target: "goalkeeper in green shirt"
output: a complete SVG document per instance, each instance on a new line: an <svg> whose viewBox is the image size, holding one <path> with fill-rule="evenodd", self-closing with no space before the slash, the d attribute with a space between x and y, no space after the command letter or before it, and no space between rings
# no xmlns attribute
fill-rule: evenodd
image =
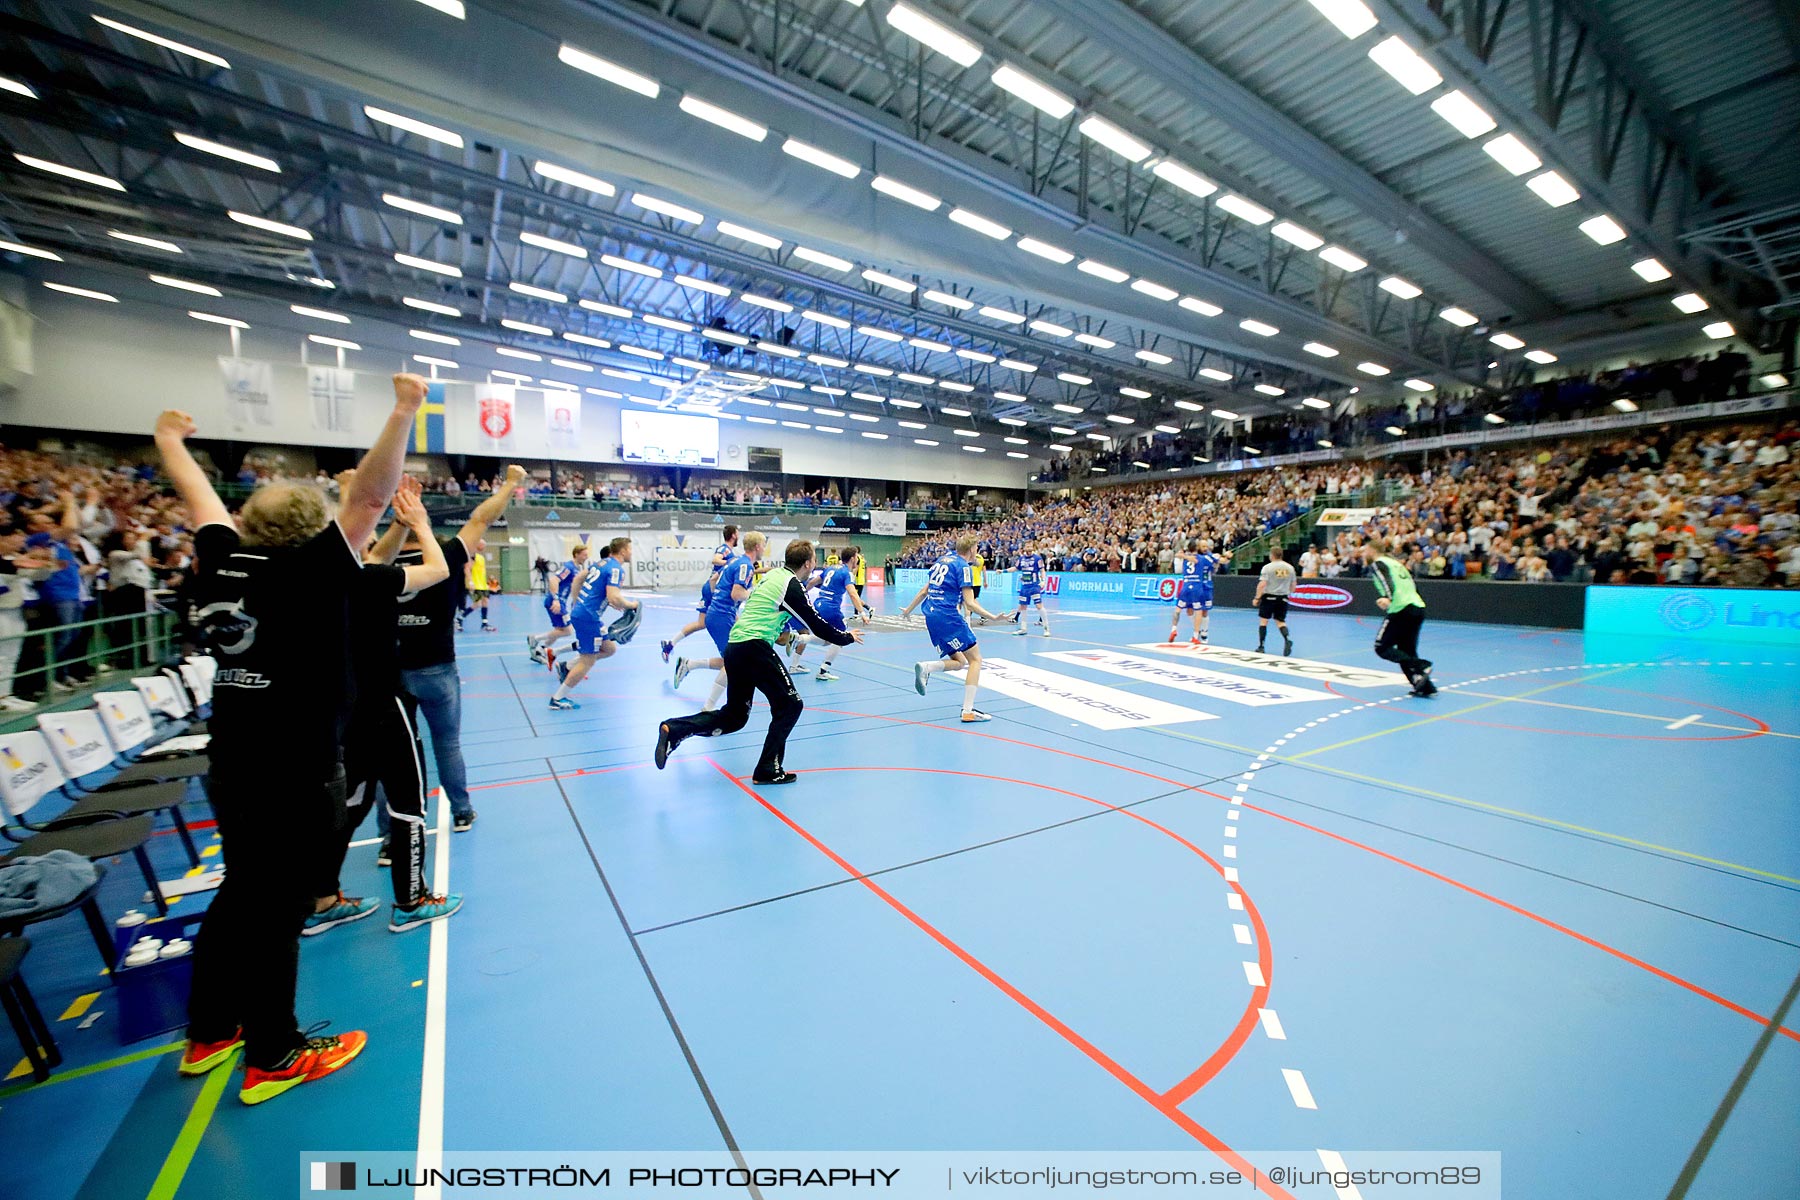
<svg viewBox="0 0 1800 1200"><path fill-rule="evenodd" d="M773 645L792 616L806 625L813 635L838 647L864 641L862 631L843 632L821 618L807 601L802 581L814 565L814 547L808 540L790 542L785 553L785 565L768 571L743 601L731 630L722 660L727 678L724 708L668 719L660 723L654 761L659 769L665 767L670 753L686 738L734 733L746 725L754 693L760 691L771 706L771 719L763 750L751 779L760 784L788 784L798 777L782 767L786 741L805 707Z"/></svg>
<svg viewBox="0 0 1800 1200"><path fill-rule="evenodd" d="M1406 567L1389 553L1386 538L1372 535L1361 548L1361 555L1379 595L1376 604L1386 615L1378 633L1374 648L1379 657L1398 664L1412 686L1414 696L1427 697L1438 690L1430 677L1432 663L1418 655L1417 642L1425 615L1425 605Z"/></svg>

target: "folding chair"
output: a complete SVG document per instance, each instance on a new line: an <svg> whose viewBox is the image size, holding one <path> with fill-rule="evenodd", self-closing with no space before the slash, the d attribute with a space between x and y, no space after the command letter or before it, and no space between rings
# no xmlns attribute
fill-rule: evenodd
<svg viewBox="0 0 1800 1200"><path fill-rule="evenodd" d="M144 750L132 751L150 741L159 732L154 713L159 712L179 718L191 710L185 699L165 676L133 678L135 692L97 692L94 698L107 725L129 763L107 782L110 787L201 778L203 784L210 769L210 757L202 753L180 753L170 757L150 757L167 738L160 738ZM129 725L132 730L128 740L122 742L116 734L120 725Z"/></svg>
<svg viewBox="0 0 1800 1200"><path fill-rule="evenodd" d="M42 1014L26 986L20 971L21 964L32 943L22 937L0 939L0 1002L30 1064L33 1077L40 1082L47 1080L51 1069L63 1061L60 1051Z"/></svg>
<svg viewBox="0 0 1800 1200"><path fill-rule="evenodd" d="M60 827L33 825L23 818L46 795L59 791L66 780L44 735L33 730L0 737L0 801L9 823L0 827L0 836L17 845L0 858L0 864L62 848L96 861L131 854L136 860L155 906L166 916L167 906L145 848L153 832L153 820L148 814L116 819L105 813L94 815L88 823Z"/></svg>
<svg viewBox="0 0 1800 1200"><path fill-rule="evenodd" d="M114 767L112 746L97 710L90 709L39 715L38 723L67 781L63 792L75 802L43 826L50 831L85 824L97 819L165 814L169 817L193 867L199 865L199 856L180 808L187 796L187 782L120 783L110 779L95 788L84 785L82 778Z"/></svg>

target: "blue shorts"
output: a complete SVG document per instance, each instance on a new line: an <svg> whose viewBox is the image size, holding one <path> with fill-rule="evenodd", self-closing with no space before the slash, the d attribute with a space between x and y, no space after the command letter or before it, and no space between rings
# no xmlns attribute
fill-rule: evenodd
<svg viewBox="0 0 1800 1200"><path fill-rule="evenodd" d="M553 628L563 628L569 626L569 602L566 598L558 597L546 597L544 604L546 615ZM556 601L560 601L562 609L561 614L551 611L551 604Z"/></svg>
<svg viewBox="0 0 1800 1200"><path fill-rule="evenodd" d="M1185 610L1208 611L1214 606L1213 589L1195 584L1184 583L1179 590L1176 602L1178 609Z"/></svg>
<svg viewBox="0 0 1800 1200"><path fill-rule="evenodd" d="M1042 588L1021 588L1018 593L1017 606L1022 608L1032 605L1042 606Z"/></svg>
<svg viewBox="0 0 1800 1200"><path fill-rule="evenodd" d="M977 640L966 620L959 613L948 615L938 615L926 613L926 630L934 646L944 658L968 649L977 645Z"/></svg>
<svg viewBox="0 0 1800 1200"><path fill-rule="evenodd" d="M714 641L720 655L724 654L729 643L731 630L735 622L735 616L721 613L710 608L706 615L705 628Z"/></svg>
<svg viewBox="0 0 1800 1200"><path fill-rule="evenodd" d="M796 634L804 634L808 632L808 627L800 618L790 615L784 625L784 631Z"/></svg>
<svg viewBox="0 0 1800 1200"><path fill-rule="evenodd" d="M696 607L696 611L704 614L710 609L713 591L710 579L702 588L700 600Z"/></svg>
<svg viewBox="0 0 1800 1200"><path fill-rule="evenodd" d="M816 610L821 619L833 628L841 632L848 631L841 609L832 609L820 608Z"/></svg>
<svg viewBox="0 0 1800 1200"><path fill-rule="evenodd" d="M577 655L599 654L604 642L611 640L606 634L604 624L598 614L592 614L578 611L570 615L570 626L574 632L574 648Z"/></svg>

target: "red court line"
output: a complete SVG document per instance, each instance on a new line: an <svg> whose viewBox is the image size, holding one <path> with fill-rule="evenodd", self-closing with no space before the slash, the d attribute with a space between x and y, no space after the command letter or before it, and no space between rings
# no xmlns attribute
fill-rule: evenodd
<svg viewBox="0 0 1800 1200"><path fill-rule="evenodd" d="M1770 726L1758 718L1712 704L1631 689L1605 688L1631 695L1642 695L1724 713L1750 722L1758 728L1725 735L1697 735L1689 737L1627 733L1609 733L1526 726L1506 723L1484 721L1447 715L1436 719L1446 722L1558 736L1584 737L1608 740L1652 740L1701 743L1757 738L1769 733ZM1377 705L1380 711L1411 717L1416 710ZM1324 681L1324 688L1343 699L1355 699L1340 691L1329 681Z"/></svg>
<svg viewBox="0 0 1800 1200"><path fill-rule="evenodd" d="M1717 1003L1764 1026L1772 1024L1770 1018L1750 1010L1683 978L1541 915L1399 857L1258 806L1244 803L1244 807L1339 841L1419 872L1555 930ZM993 740L1068 757L1127 772L1203 794L1229 803L1230 797L1135 768L1047 746L1042 746L996 735L902 718L830 709L819 709L828 712L913 725ZM1800 1042L1800 1034L1785 1026L1777 1026L1777 1033Z"/></svg>
<svg viewBox="0 0 1800 1200"><path fill-rule="evenodd" d="M1243 1013L1227 1039L1193 1072L1162 1095L1177 1105L1198 1092L1242 1050L1259 1021L1258 1010L1266 1006L1273 979L1272 948L1265 924L1253 900L1240 885L1226 880L1226 886L1243 898L1246 914L1256 931L1258 964L1265 982L1253 988ZM886 771L943 774L1027 786L1089 802L1155 829L1202 859L1224 880L1223 865L1184 837L1130 809L1052 785L980 773L934 768L882 766L878 767L832 767L811 769L806 774L857 771Z"/></svg>
<svg viewBox="0 0 1800 1200"><path fill-rule="evenodd" d="M1268 1195L1294 1200L1291 1194L1268 1182L1260 1172L1208 1130L1181 1111L1178 1102L1166 1098L1082 1036L855 867L801 825L725 769L709 756L707 761L748 796L920 930L1142 1098L1147 1104L1183 1129L1242 1175L1260 1179Z"/></svg>

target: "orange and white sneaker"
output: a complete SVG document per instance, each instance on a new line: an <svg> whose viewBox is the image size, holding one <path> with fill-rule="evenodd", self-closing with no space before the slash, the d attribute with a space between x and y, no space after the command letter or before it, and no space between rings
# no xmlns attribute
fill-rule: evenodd
<svg viewBox="0 0 1800 1200"><path fill-rule="evenodd" d="M364 1031L352 1031L340 1035L310 1038L275 1068L267 1069L248 1067L239 1098L246 1104L254 1105L273 1098L302 1084L322 1079L347 1065L362 1052L368 1041Z"/></svg>
<svg viewBox="0 0 1800 1200"><path fill-rule="evenodd" d="M1179 627L1178 626L1171 629L1170 633L1167 640L1168 644L1175 644L1178 640L1178 631Z"/></svg>
<svg viewBox="0 0 1800 1200"><path fill-rule="evenodd" d="M241 1048L243 1044L241 1029L228 1039L214 1042L196 1042L190 1039L180 1061L178 1070L181 1075L192 1077L206 1074L228 1061L233 1052Z"/></svg>

